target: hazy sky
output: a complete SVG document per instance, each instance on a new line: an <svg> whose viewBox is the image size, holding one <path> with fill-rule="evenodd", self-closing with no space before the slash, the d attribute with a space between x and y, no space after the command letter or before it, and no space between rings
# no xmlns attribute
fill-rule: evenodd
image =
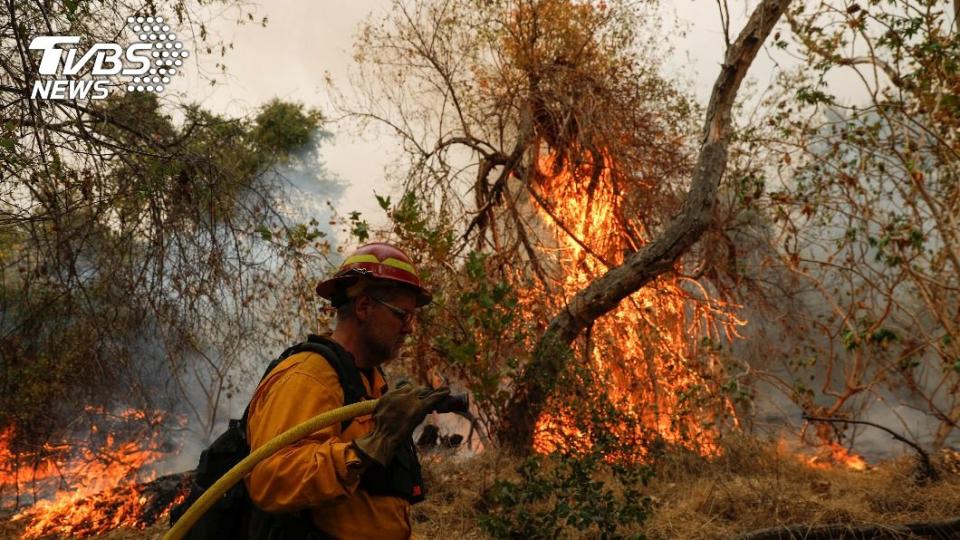
<svg viewBox="0 0 960 540"><path fill-rule="evenodd" d="M197 63L210 69L221 60L219 55L197 50L184 72L186 76L170 85L169 89L216 111L241 114L274 97L298 101L330 111L324 78L328 71L342 92L350 92L346 75L352 68L352 46L358 26L366 17L381 15L390 8L391 0L359 0L352 2L337 0L273 0L256 7L257 18L265 16L270 20L266 27L251 23L238 26L232 21L236 16L228 15L211 26L235 46L222 61L228 66L228 74L212 86L197 73ZM343 210L360 209L368 219L377 220L383 217L373 198L373 190L384 193L384 167L399 154L398 143L386 132L365 131L360 138L347 134L347 126L329 125L336 138L322 148L321 155L328 169L348 185L340 205ZM668 69L693 82L701 102L705 102L719 66L724 48L716 1L712 0L675 0L670 9L675 17L690 26L686 38L675 41L676 52L666 63ZM755 1L731 0L734 21L731 32L735 35ZM762 81L769 79L773 64L765 53L761 53L750 73ZM663 21L662 28L672 28L673 21Z"/></svg>

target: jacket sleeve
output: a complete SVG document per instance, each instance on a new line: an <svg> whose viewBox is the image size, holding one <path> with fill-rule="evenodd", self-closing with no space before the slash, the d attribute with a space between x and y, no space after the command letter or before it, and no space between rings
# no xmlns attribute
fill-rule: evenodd
<svg viewBox="0 0 960 540"><path fill-rule="evenodd" d="M349 443L341 439L339 422L279 451L255 466L246 480L251 499L262 509L269 512L293 511L316 506L353 493L358 486L361 462ZM247 431L251 449L256 449L288 429L319 414L343 406L343 394L335 372L327 366L328 370L307 373L294 369L262 382L251 402Z"/></svg>

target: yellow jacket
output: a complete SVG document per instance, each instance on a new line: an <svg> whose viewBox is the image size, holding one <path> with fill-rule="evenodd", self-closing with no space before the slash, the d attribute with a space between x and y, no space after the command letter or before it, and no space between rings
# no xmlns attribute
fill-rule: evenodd
<svg viewBox="0 0 960 540"><path fill-rule="evenodd" d="M255 466L245 480L252 501L268 512L291 512L309 509L315 525L328 535L340 540L403 540L411 538L409 503L403 498L371 495L358 487L362 470L360 459L348 443L372 431L375 423L370 415L355 418L343 433L339 423L328 427L280 451ZM247 434L251 449L255 449L291 427L322 413L342 406L344 397L335 370L317 353L301 352L284 360L260 383L251 401L248 415ZM387 386L378 371L374 370L373 382L361 374L368 396L379 398Z"/></svg>

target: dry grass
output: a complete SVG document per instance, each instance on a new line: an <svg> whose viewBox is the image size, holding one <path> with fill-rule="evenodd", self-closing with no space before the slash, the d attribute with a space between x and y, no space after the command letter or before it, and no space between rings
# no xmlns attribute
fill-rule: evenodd
<svg viewBox="0 0 960 540"><path fill-rule="evenodd" d="M960 475L945 470L941 480L920 486L914 481L915 463L909 457L883 464L862 472L835 469L823 470L811 468L795 455L754 439L727 441L723 456L710 460L680 452L664 456L658 462L654 479L645 491L654 500L654 512L642 530L651 540L670 539L713 539L730 538L744 532L774 526L801 523L897 524L945 519L960 516ZM477 505L497 477L512 476L518 460L500 452L488 451L478 456L466 457L437 453L423 456L424 471L429 492L427 501L415 506L412 515L416 536L421 540L448 538L469 539L489 538L477 526ZM143 531L119 530L97 537L102 540L160 539L167 528L162 524ZM0 538L18 538L20 526L5 521L0 523Z"/></svg>
<svg viewBox="0 0 960 540"><path fill-rule="evenodd" d="M657 474L648 491L655 501L654 516L646 523L645 532L650 539L696 538L711 539L729 538L752 530L790 524L899 524L946 519L960 516L960 477L946 470L941 481L919 486L914 478L916 467L913 458L904 458L859 472L834 468L825 470L812 468L795 454L778 449L776 444L751 439L728 442L723 456L709 461L695 456L681 455L664 458L657 468Z"/></svg>
<svg viewBox="0 0 960 540"><path fill-rule="evenodd" d="M412 518L416 537L422 540L446 538L469 539L484 539L489 537L481 531L477 523L477 506L485 492L499 475L511 474L519 461L501 452L489 451L470 457L451 456L440 453L426 455L421 458L428 493L425 501L413 507Z"/></svg>
<svg viewBox="0 0 960 540"><path fill-rule="evenodd" d="M762 528L801 523L812 524L899 524L947 519L960 516L960 475L945 469L939 481L919 486L914 479L915 461L908 457L879 465L862 472L813 468L797 455L756 439L727 440L723 456L709 460L684 452L668 454L660 458L655 468L655 476L645 492L654 500L654 512L641 531L651 540L670 539L724 539ZM427 502L415 507L416 531L421 539L448 538L487 538L476 525L476 509L485 491L497 476L513 476L518 460L494 451L469 459L428 459L425 465L430 496Z"/></svg>

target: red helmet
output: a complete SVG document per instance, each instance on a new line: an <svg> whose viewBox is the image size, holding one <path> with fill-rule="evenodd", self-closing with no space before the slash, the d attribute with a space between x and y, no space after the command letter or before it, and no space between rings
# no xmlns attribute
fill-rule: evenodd
<svg viewBox="0 0 960 540"><path fill-rule="evenodd" d="M397 247L386 243L371 243L360 247L348 257L344 261L334 276L319 283L316 288L317 295L332 301L338 292L345 294L346 288L354 284L362 277L378 280L391 281L410 288L417 294L417 306L429 304L432 300L432 295L424 288L409 256Z"/></svg>

